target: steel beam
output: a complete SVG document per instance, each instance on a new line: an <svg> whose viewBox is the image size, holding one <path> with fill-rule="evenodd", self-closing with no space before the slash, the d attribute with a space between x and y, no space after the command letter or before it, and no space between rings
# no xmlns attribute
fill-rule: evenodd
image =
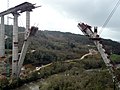
<svg viewBox="0 0 120 90"><path fill-rule="evenodd" d="M4 21L4 16L1 16L1 20L0 33L0 57L4 57L5 55L5 34Z"/></svg>
<svg viewBox="0 0 120 90"><path fill-rule="evenodd" d="M17 76L17 72L18 60L18 14L14 14L14 18L13 31L13 43L12 56L12 76L15 77Z"/></svg>

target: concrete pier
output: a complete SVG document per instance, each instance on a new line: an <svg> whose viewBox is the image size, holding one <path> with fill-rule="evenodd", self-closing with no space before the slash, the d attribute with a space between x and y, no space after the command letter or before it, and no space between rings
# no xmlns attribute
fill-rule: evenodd
<svg viewBox="0 0 120 90"><path fill-rule="evenodd" d="M25 38L25 45L23 45L22 54L20 58L21 61L19 61L20 63L19 62L20 66L19 67L23 67L22 66L25 56L27 49L30 39L27 37L30 37L31 32L29 31L30 25L30 12L34 9L38 7L34 6L36 5L28 2L23 2L25 3L22 3L14 7L8 9L2 12L0 12L1 21L0 30L0 58L3 57L5 57L5 31L4 20L4 16L9 14L13 14L14 18L13 31L13 40L12 55L12 76L13 78L17 78L18 73L18 15L24 12L26 12L26 23ZM38 29L36 28L34 32L33 33ZM19 72L21 69L22 68L19 68ZM28 38L28 42L27 40Z"/></svg>
<svg viewBox="0 0 120 90"><path fill-rule="evenodd" d="M14 14L14 18L13 31L13 43L12 56L12 76L16 77L17 75L18 59L18 14Z"/></svg>
<svg viewBox="0 0 120 90"><path fill-rule="evenodd" d="M4 21L4 16L1 16L1 20L0 31L0 57L4 57L5 55L5 34Z"/></svg>
<svg viewBox="0 0 120 90"><path fill-rule="evenodd" d="M28 31L30 27L30 11L26 11L26 25L25 36L25 40L26 40L28 35Z"/></svg>

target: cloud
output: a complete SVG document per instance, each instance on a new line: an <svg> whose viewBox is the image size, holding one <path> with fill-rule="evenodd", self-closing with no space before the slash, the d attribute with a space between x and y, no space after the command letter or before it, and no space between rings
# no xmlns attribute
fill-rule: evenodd
<svg viewBox="0 0 120 90"><path fill-rule="evenodd" d="M111 28L113 29L109 28L105 28L102 34L101 35L102 38L111 39L116 41L120 41L119 37L120 35L119 29L117 28Z"/></svg>
<svg viewBox="0 0 120 90"><path fill-rule="evenodd" d="M44 3L48 4L52 7L53 7L60 12L61 12L62 15L64 11L65 12L66 12L69 17L78 20L86 21L87 22L98 26L102 26L104 22L115 5L117 1L118 0L51 0L53 1L49 0L44 0ZM119 16L119 8L115 13L113 17L111 17L115 19L111 19L109 26L114 27L114 26L117 27L115 26L119 27L120 25L116 22L117 21L115 20L120 21Z"/></svg>
<svg viewBox="0 0 120 90"><path fill-rule="evenodd" d="M88 24L92 26L96 26L101 27L110 13L113 8L117 2L119 0L25 0L32 3L36 3L38 6L41 5L43 6L39 8L34 10L33 11L31 14L31 25L38 25L40 29L45 30L57 30L65 32L70 32L79 34L81 33L79 29L77 27L77 23L79 22L83 22ZM119 26L120 20L119 15L120 7L118 7L116 11L107 25L104 29L101 35L105 37L112 38L120 41L119 37L118 37L120 33L119 32L120 24ZM18 1L14 0L11 2L10 0L10 7L12 7L19 4L24 2L24 0L20 0ZM23 14L19 16L21 19L21 24L18 25L25 26L25 14ZM1 11L5 10L7 7L7 2L1 0L0 3L6 3L6 5L0 5L1 9ZM13 23L12 19L11 22L12 23Z"/></svg>
<svg viewBox="0 0 120 90"><path fill-rule="evenodd" d="M118 0L51 0L53 1L49 0L45 0L42 2L46 5L48 5L56 10L62 14L60 15L64 15L62 16L72 19L74 19L76 22L77 25L77 22L84 22L90 24L92 26L96 26L101 27L104 23L108 16L112 10L113 8L116 4ZM111 33L107 36L109 37L112 37L116 39L117 40L119 32L120 24L119 26L120 20L119 15L120 7L118 7L116 11L110 20L106 27L107 28L109 28L109 30L103 30L103 32L107 34L107 33ZM106 36L103 33L104 37ZM113 35L113 34L117 34L118 35Z"/></svg>

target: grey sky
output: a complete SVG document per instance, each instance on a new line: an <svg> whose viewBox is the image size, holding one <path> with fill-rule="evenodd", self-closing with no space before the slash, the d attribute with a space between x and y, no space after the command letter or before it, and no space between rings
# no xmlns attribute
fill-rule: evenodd
<svg viewBox="0 0 120 90"><path fill-rule="evenodd" d="M64 14L64 12L68 14L67 15L71 18L73 18L77 20L81 20L90 22L92 24L99 26L103 25L104 22L107 17L111 11L118 0L51 0L53 1L49 0L44 0L43 2L46 4L50 5L52 7L60 12L62 13L60 14ZM119 20L120 22L119 15L119 11L120 11L118 8L111 20L112 22L108 24L112 24L109 26L113 27L115 26L116 28L116 26L119 27L118 23L115 22ZM117 23L114 25L113 24L113 23Z"/></svg>
<svg viewBox="0 0 120 90"><path fill-rule="evenodd" d="M39 28L43 30L56 30L66 32L70 32L80 34L82 34L80 30L77 27L77 23L79 22L83 22L93 26L96 26L101 27L111 11L117 2L119 0L26 0L27 1L32 3L36 3L38 5L42 5L42 7L35 10L31 14L31 25L38 24ZM115 40L120 41L119 34L120 36L120 24L119 26L120 21L119 14L120 10L120 6L119 6L108 24L106 27L103 31L101 35L101 37L108 38ZM10 0L10 7L17 5L23 2L25 2L25 0L15 0ZM1 4L4 3L5 3L4 6L0 8L2 9L0 11L5 9L5 4L7 5L7 0L1 0L0 2L0 6L2 6ZM20 18L22 19L23 24L24 26L24 22L23 17L24 19L24 13Z"/></svg>
<svg viewBox="0 0 120 90"><path fill-rule="evenodd" d="M59 11L64 16L66 16L71 19L71 18L75 20L77 22L84 22L89 24L93 26L97 26L101 27L107 18L113 8L118 1L119 0L51 0L53 1L49 0L45 0L43 1L46 5L50 5L53 8ZM120 41L119 37L120 33L119 29L120 27L120 20L119 16L120 8L119 6L109 22L106 27L107 29L108 30L104 29L104 31L103 29L102 36L106 38L111 38L111 39Z"/></svg>

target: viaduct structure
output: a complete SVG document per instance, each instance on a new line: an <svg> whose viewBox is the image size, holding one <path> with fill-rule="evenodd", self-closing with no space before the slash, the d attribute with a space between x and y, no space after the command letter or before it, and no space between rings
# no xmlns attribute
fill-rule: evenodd
<svg viewBox="0 0 120 90"><path fill-rule="evenodd" d="M30 35L31 33L30 30L29 30L30 26L30 13L34 8L35 10L36 6L33 6L36 4L32 4L28 2L25 2L21 4L11 8L5 11L1 12L0 13L1 20L0 33L0 58L6 57L5 56L5 30L4 17L5 15L12 14L14 16L13 23L13 39L12 54L12 77L16 77L20 75L17 74L20 73L21 67L21 66L18 66L18 63L18 62L22 64L19 65L22 65L23 61L23 59L21 63L21 61L19 61L18 54L18 18L21 13L26 12L26 26L25 35L25 39L27 42L28 35L28 33L30 37L32 35ZM35 30L35 31L39 28L32 27L31 29L33 29L34 30L32 30L31 31L34 32L32 31ZM25 56L26 55L23 55L19 57ZM19 71L18 73L18 68L19 67ZM20 56L22 54L21 52ZM21 58L24 59L24 58L25 57Z"/></svg>

